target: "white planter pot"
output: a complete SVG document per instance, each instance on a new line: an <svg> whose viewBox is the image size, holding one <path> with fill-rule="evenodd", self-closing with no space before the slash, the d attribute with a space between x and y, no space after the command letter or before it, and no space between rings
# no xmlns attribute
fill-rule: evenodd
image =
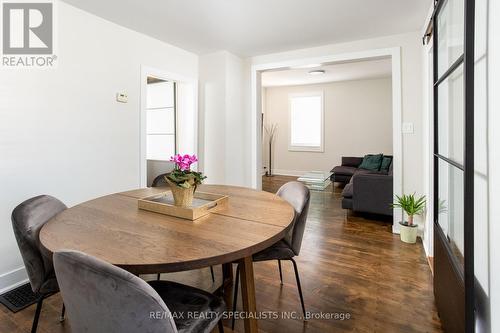
<svg viewBox="0 0 500 333"><path fill-rule="evenodd" d="M406 243L412 243L410 244L416 243L417 233L418 229L417 225L407 226L403 224L400 223L400 240Z"/></svg>

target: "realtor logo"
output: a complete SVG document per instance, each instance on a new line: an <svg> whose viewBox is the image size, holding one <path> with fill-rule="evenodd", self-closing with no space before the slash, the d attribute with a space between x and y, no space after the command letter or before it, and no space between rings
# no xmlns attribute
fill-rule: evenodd
<svg viewBox="0 0 500 333"><path fill-rule="evenodd" d="M23 2L19 1L13 2L2 2L2 67L54 67L54 62L57 58L54 54L54 13L53 9L54 5L52 1L34 2Z"/></svg>

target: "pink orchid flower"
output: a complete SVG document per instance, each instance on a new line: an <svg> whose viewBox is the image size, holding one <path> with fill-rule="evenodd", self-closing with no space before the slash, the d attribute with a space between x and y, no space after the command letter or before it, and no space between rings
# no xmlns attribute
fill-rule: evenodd
<svg viewBox="0 0 500 333"><path fill-rule="evenodd" d="M175 163L178 168L182 171L189 171L192 164L198 161L196 155L191 155L187 154L183 155L179 154L175 154L177 155L172 156L170 160L171 161Z"/></svg>

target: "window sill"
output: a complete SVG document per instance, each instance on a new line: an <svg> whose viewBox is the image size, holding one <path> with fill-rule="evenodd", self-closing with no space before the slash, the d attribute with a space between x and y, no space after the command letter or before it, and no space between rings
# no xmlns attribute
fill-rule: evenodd
<svg viewBox="0 0 500 333"><path fill-rule="evenodd" d="M322 153L324 152L324 148L322 147L308 147L294 146L290 146L289 148L288 146L288 151L293 152L315 152Z"/></svg>

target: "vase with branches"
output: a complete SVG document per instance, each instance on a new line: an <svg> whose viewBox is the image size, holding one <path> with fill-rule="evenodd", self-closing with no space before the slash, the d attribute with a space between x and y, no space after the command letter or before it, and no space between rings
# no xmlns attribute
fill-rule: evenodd
<svg viewBox="0 0 500 333"><path fill-rule="evenodd" d="M272 176L272 143L273 143L277 128L277 124L270 124L265 126L264 125L265 132L267 136L267 139L269 148L269 152L268 171L266 172L266 176Z"/></svg>

